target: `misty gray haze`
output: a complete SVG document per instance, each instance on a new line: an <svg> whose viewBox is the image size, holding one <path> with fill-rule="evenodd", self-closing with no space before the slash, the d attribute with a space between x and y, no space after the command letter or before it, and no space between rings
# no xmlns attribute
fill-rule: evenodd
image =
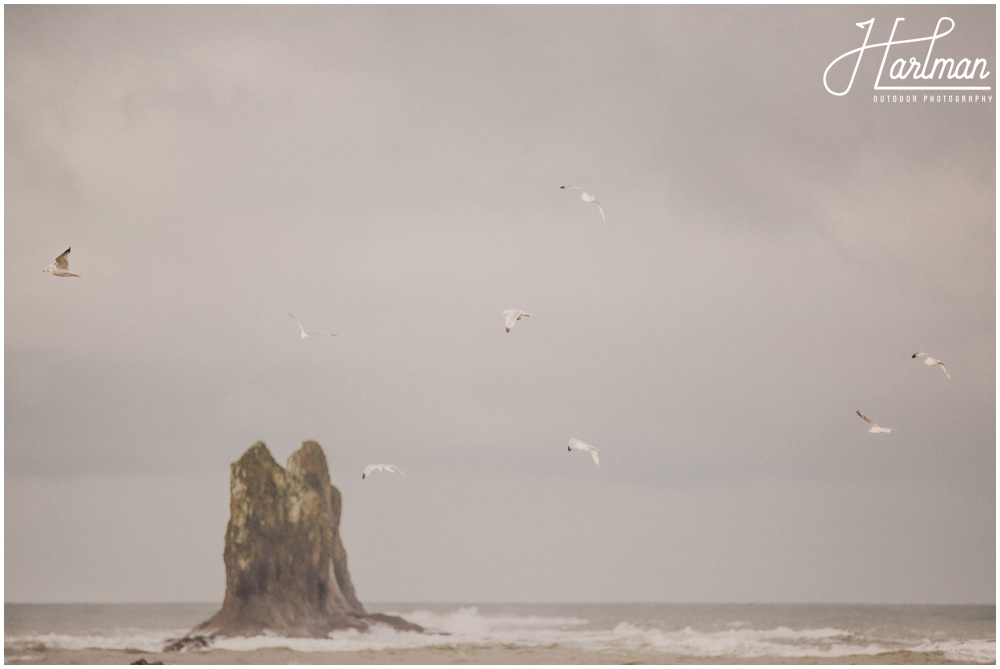
<svg viewBox="0 0 1000 669"><path fill-rule="evenodd" d="M830 61L862 44L861 22L875 17L872 39L885 40L897 16L901 35L929 36L942 15L956 22L935 53L988 60L995 94L995 6L5 6L5 601L222 601L230 463L260 439L281 463L308 438L321 443L345 503L341 531L361 601L571 601L991 603L995 602L996 103L877 103L872 94L882 52L865 54L848 94L829 94L822 77ZM72 279L42 273L69 246ZM910 357L919 349L945 361L953 380ZM600 469L582 451L566 452L570 437L600 448ZM370 463L394 463L407 474L360 476ZM577 185L598 198L608 221L591 205L561 185ZM855 410L899 431L873 436ZM532 313L506 334L503 309ZM290 312L307 328L339 335L302 339Z"/></svg>

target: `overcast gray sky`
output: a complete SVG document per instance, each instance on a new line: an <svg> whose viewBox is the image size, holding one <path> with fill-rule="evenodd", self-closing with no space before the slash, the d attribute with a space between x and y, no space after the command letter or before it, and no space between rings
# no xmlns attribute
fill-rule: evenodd
<svg viewBox="0 0 1000 669"><path fill-rule="evenodd" d="M987 59L995 89L995 7L561 6L5 6L5 599L9 601L222 601L229 464L260 439L281 463L307 438L320 441L344 498L343 535L360 600L978 602L995 602L996 103L878 103L872 97L882 53L865 53L851 91L835 97L822 84L826 67L865 38L856 23L875 18L871 41L884 41L899 16L898 37L929 36L943 15L957 24L934 54ZM40 272L70 245L73 280ZM910 358L920 348L946 361L954 381ZM395 462L407 475L359 477L370 462ZM601 468L565 444L573 436L600 448ZM501 311L508 307L533 313L506 335ZM608 222L599 213L563 184L580 185L601 200ZM340 334L302 341L289 311L311 328ZM871 436L855 408L899 432Z"/></svg>

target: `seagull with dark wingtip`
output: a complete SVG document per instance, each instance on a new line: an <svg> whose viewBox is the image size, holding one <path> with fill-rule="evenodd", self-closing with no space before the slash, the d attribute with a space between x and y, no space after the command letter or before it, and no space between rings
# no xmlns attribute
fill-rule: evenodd
<svg viewBox="0 0 1000 669"><path fill-rule="evenodd" d="M571 438L568 443L568 451L572 452L574 449L589 452L595 464L595 467L599 469L599 462L598 449L595 447L587 443L575 438Z"/></svg>
<svg viewBox="0 0 1000 669"><path fill-rule="evenodd" d="M574 190L581 190L581 198L584 202L596 205L599 211L603 221L607 222L603 210L603 209L597 199L579 187L575 186L560 186L561 189Z"/></svg>
<svg viewBox="0 0 1000 669"><path fill-rule="evenodd" d="M70 254L71 248L66 248L68 249L56 258L55 263L43 269L42 271L50 273L54 276L63 277L79 277L79 275L68 272L68 255Z"/></svg>
<svg viewBox="0 0 1000 669"><path fill-rule="evenodd" d="M925 357L924 364L928 366L932 366L939 365L950 382L952 380L944 362L941 361L934 358L927 353L922 351L917 351L911 357L915 359L922 356Z"/></svg>
<svg viewBox="0 0 1000 669"><path fill-rule="evenodd" d="M532 315L519 309L507 309L502 312L505 316L505 328L507 333L509 333L518 320L531 316Z"/></svg>
<svg viewBox="0 0 1000 669"><path fill-rule="evenodd" d="M405 475L399 468L394 465L388 464L371 464L366 466L362 474L362 480L366 479L373 471L382 471L390 473L398 473L405 476Z"/></svg>

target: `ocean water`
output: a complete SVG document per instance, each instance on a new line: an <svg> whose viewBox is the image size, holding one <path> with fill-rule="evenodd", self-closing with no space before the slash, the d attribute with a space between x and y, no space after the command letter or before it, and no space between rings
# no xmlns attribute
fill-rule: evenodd
<svg viewBox="0 0 1000 669"><path fill-rule="evenodd" d="M348 630L325 639L299 639L270 636L217 640L212 650L162 656L157 659L183 656L184 663L232 663L288 663L343 662L354 663L416 663L415 657L441 664L472 659L473 663L501 663L519 653L510 663L685 662L759 663L764 660L834 663L849 661L877 663L890 656L903 663L995 663L995 606L708 604L478 604L385 603L365 605L368 610L397 614L428 629L428 634L402 633L382 626L364 634ZM5 663L74 663L124 662L161 651L165 640L182 636L217 610L218 604L5 604ZM240 654L213 660L215 650ZM278 649L283 653L280 660L267 653Z"/></svg>

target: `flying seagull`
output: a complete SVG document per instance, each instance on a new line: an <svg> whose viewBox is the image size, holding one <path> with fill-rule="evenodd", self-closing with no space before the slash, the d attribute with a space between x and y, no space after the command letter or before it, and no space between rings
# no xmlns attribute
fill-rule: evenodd
<svg viewBox="0 0 1000 669"><path fill-rule="evenodd" d="M405 476L403 472L394 465L388 464L371 464L366 466L362 474L363 481L372 471L383 471L391 473L398 473Z"/></svg>
<svg viewBox="0 0 1000 669"><path fill-rule="evenodd" d="M581 198L584 202L591 203L597 206L603 221L607 222L601 206L597 199L579 187L575 186L561 186L560 189L581 190Z"/></svg>
<svg viewBox="0 0 1000 669"><path fill-rule="evenodd" d="M55 259L55 263L43 269L42 272L48 272L54 276L63 277L79 277L79 275L68 272L68 257L72 248L69 248Z"/></svg>
<svg viewBox="0 0 1000 669"><path fill-rule="evenodd" d="M595 447L580 440L575 438L571 438L568 443L568 451L572 452L575 449L589 452L597 468L599 469L599 464L598 449Z"/></svg>
<svg viewBox="0 0 1000 669"><path fill-rule="evenodd" d="M868 432L873 434L890 433L897 428L884 428L879 426L867 416L859 410L856 410L857 415L863 420L871 426Z"/></svg>
<svg viewBox="0 0 1000 669"><path fill-rule="evenodd" d="M911 355L914 359L924 355L924 364L929 366L940 365L948 380L951 381L951 378L945 365L942 361L936 359L925 352L919 351Z"/></svg>
<svg viewBox="0 0 1000 669"><path fill-rule="evenodd" d="M505 324L506 332L509 333L517 321L523 318L532 316L530 314L518 309L505 309L502 313L506 315Z"/></svg>
<svg viewBox="0 0 1000 669"><path fill-rule="evenodd" d="M332 336L337 336L335 333L322 331L320 332L306 332L303 327L301 323L290 313L289 314L290 316L299 326L301 334L301 338L304 339L308 338L314 335L322 334Z"/></svg>

